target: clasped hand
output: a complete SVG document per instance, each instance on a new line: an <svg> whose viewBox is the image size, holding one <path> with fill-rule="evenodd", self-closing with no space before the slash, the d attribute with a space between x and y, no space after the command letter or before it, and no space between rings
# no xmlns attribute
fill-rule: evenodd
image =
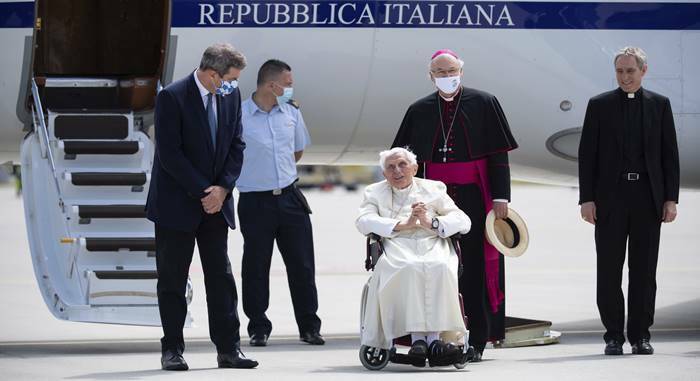
<svg viewBox="0 0 700 381"><path fill-rule="evenodd" d="M225 188L215 185L211 185L203 191L208 195L201 199L202 206L206 213L211 214L217 213L221 210L222 206L228 192L227 192Z"/></svg>
<svg viewBox="0 0 700 381"><path fill-rule="evenodd" d="M397 231L415 228L418 225L427 229L431 229L432 221L427 215L428 209L423 202L418 202L411 205L412 210L411 214L407 220L398 223L394 229L396 231Z"/></svg>

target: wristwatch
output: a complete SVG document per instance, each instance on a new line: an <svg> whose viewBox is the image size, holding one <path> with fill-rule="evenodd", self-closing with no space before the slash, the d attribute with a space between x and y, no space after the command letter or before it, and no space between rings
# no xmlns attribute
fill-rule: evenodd
<svg viewBox="0 0 700 381"><path fill-rule="evenodd" d="M431 228L434 230L437 230L439 227L439 219L438 221L437 217L433 217L432 220L431 224Z"/></svg>

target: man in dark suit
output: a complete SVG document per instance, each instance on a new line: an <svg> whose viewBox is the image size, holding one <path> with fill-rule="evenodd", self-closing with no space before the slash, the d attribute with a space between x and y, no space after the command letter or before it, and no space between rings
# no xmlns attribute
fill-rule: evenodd
<svg viewBox="0 0 700 381"><path fill-rule="evenodd" d="M188 366L182 355L184 350L183 328L187 310L185 291L195 240L198 246L205 280L211 341L216 345L218 366L222 368L253 368L259 364L255 361L244 357L240 352L239 321L237 313L237 292L227 252L227 236L229 227L235 229L234 204L231 193L241 170L245 145L241 138L241 100L236 81L246 64L245 57L228 44L215 44L205 50L199 68L193 73L163 89L157 96L155 114L155 134L156 148L147 205L147 217L155 223L156 257L158 276L157 292L163 329L161 366L165 370L187 370Z"/></svg>
<svg viewBox="0 0 700 381"><path fill-rule="evenodd" d="M579 149L579 170L581 217L595 226L595 238L597 254L597 302L602 322L606 329L605 337L605 355L621 355L625 338L623 333L625 312L624 297L621 289L622 273L627 246L629 272L627 337L631 344L633 354L653 354L649 329L653 323L656 289L656 272L661 222L671 222L675 219L679 192L679 157L672 111L668 98L640 87L647 68L646 55L640 48L626 47L615 56L614 63L619 88L593 97L588 103Z"/></svg>

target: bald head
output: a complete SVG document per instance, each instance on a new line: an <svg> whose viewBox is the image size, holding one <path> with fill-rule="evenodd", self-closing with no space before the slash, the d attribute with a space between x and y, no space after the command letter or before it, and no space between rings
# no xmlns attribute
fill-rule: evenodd
<svg viewBox="0 0 700 381"><path fill-rule="evenodd" d="M430 65L430 71L433 77L445 77L456 76L461 74L463 63L464 62L453 55L449 53L443 53L437 55L431 60Z"/></svg>

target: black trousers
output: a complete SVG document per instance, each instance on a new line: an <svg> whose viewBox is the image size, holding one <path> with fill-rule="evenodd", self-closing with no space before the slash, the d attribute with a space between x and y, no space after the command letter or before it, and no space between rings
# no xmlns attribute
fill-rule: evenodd
<svg viewBox="0 0 700 381"><path fill-rule="evenodd" d="M484 250L485 218L486 218L485 208L480 190L476 184L455 186L448 186L448 190L458 207L466 213L471 220L471 231L460 239L464 269L463 274L459 281L459 286L464 302L465 312L468 318L469 344L473 346L478 350L483 350L487 341L500 340L505 337L505 300L501 303L497 312L493 313L490 308L486 288ZM500 256L499 271L500 269L499 280L501 290L505 291L503 256Z"/></svg>
<svg viewBox="0 0 700 381"><path fill-rule="evenodd" d="M228 226L221 212L211 215L206 215L195 232L185 232L168 229L156 224L155 228L156 248L156 259L158 275L157 289L159 308L164 335L161 340L162 350L184 351L183 327L187 311L185 292L189 269L192 259L195 240L198 246L204 275L209 322L210 337L219 353L229 353L239 346L239 330L240 324L237 312L237 292L227 252L227 244Z"/></svg>
<svg viewBox="0 0 700 381"><path fill-rule="evenodd" d="M624 296L621 288L623 268L627 246L629 277L627 307L628 311L627 328L627 338L633 343L641 339L650 339L649 327L653 324L655 307L656 285L656 273L661 221L654 207L650 185L647 178L643 178L637 181L620 180L613 207L596 221L595 236L597 255L597 303L602 322L606 329L604 337L606 341L613 339L624 342L623 332L625 317Z"/></svg>
<svg viewBox="0 0 700 381"><path fill-rule="evenodd" d="M269 276L274 242L276 241L287 271L287 277L297 324L300 333L320 331L321 321L317 315L318 299L315 281L315 267L312 228L308 213L294 191L290 190L280 195L273 195L269 192L246 192L240 194L238 208L240 227L244 240L242 267L242 286L243 310L250 320L247 329L250 336L257 334L270 334L273 325L266 315L266 311L269 305Z"/></svg>

